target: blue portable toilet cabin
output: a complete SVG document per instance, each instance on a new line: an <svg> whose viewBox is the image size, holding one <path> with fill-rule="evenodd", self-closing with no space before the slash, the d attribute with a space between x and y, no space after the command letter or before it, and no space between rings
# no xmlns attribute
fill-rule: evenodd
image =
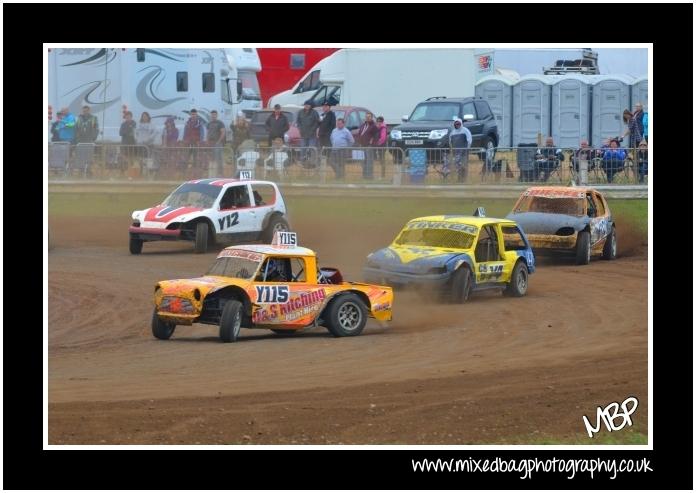
<svg viewBox="0 0 696 493"><path fill-rule="evenodd" d="M592 85L592 137L590 141L590 146L600 148L607 139L622 135L625 129L625 125L622 119L623 111L627 109L631 110L630 99L631 85L633 81L631 77L626 75L596 75L587 77Z"/></svg>
<svg viewBox="0 0 696 493"><path fill-rule="evenodd" d="M566 148L579 148L580 140L590 140L590 87L587 76L570 74L569 75L549 76L552 85L551 98L551 111L552 115L551 134L557 147Z"/></svg>
<svg viewBox="0 0 696 493"><path fill-rule="evenodd" d="M648 79L647 75L638 78L634 81L632 85L631 106L630 110L633 111L635 106L635 104L639 102L643 104L644 111L648 112L649 108L648 106L649 102L648 97Z"/></svg>
<svg viewBox="0 0 696 493"><path fill-rule="evenodd" d="M516 147L520 143L532 143L537 142L537 134L541 133L543 139L551 134L551 87L548 76L534 74L521 77L513 87L513 143Z"/></svg>
<svg viewBox="0 0 696 493"><path fill-rule="evenodd" d="M512 126L513 114L512 110L513 86L516 80L497 74L484 77L477 82L475 88L475 96L483 98L488 102L495 117L498 129L499 139L498 147L513 147L513 141Z"/></svg>

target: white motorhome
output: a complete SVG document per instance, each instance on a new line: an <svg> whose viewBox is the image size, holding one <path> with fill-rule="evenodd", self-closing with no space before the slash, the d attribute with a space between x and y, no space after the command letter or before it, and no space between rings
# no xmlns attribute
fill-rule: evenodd
<svg viewBox="0 0 696 493"><path fill-rule="evenodd" d="M99 118L100 133L99 141L120 141L119 130L125 109L132 112L134 120L138 121L142 112L148 112L156 125L162 127L167 116L174 117L181 132L190 110L196 108L200 117L207 121L211 110L217 110L219 118L228 126L242 106L243 82L239 79L233 57L229 57L223 49L172 49L52 48L48 54L48 103L56 114L61 107L68 107L77 118L83 105L89 105L93 114Z"/></svg>
<svg viewBox="0 0 696 493"><path fill-rule="evenodd" d="M387 125L399 124L403 115L409 114L418 103L432 96L463 97L473 96L476 76L475 59L475 50L458 48L414 49L341 49L318 63L291 89L275 95L269 101L269 108L276 104L287 105L302 105L309 99L315 107L327 100L333 105L363 106L384 117Z"/></svg>
<svg viewBox="0 0 696 493"><path fill-rule="evenodd" d="M238 111L242 110L249 119L254 110L261 109L262 106L260 88L257 75L262 69L260 60L256 48L231 48L225 50L231 65L236 67L237 71L237 77L241 81L242 85L241 99Z"/></svg>

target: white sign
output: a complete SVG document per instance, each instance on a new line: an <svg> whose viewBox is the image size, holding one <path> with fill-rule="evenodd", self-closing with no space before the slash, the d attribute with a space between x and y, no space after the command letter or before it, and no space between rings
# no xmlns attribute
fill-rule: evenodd
<svg viewBox="0 0 696 493"><path fill-rule="evenodd" d="M271 245L280 246L297 246L297 233L293 232L281 231L276 231Z"/></svg>
<svg viewBox="0 0 696 493"><path fill-rule="evenodd" d="M240 170L239 175L239 179L242 180L252 180L253 178L253 171L251 170Z"/></svg>

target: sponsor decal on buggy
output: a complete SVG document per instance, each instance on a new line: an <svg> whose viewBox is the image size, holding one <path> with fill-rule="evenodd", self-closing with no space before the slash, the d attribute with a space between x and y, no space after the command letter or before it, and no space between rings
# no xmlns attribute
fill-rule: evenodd
<svg viewBox="0 0 696 493"><path fill-rule="evenodd" d="M460 231L472 234L476 234L477 228L473 226L465 224L436 221L419 221L417 222L411 222L406 225L405 230L418 229L444 229Z"/></svg>
<svg viewBox="0 0 696 493"><path fill-rule="evenodd" d="M504 265L503 263L495 264L483 263L479 265L479 279L482 281L491 280L495 280L501 277L503 272Z"/></svg>
<svg viewBox="0 0 696 493"><path fill-rule="evenodd" d="M558 189L535 189L527 190L522 194L525 196L534 196L552 198L570 197L573 198L585 198L585 192L572 189L573 188L560 188Z"/></svg>
<svg viewBox="0 0 696 493"><path fill-rule="evenodd" d="M288 302L289 294L289 286L285 285L279 285L267 286L263 285L261 286L255 286L256 294L256 304L263 304L278 303L282 304Z"/></svg>
<svg viewBox="0 0 696 493"><path fill-rule="evenodd" d="M231 228L239 223L239 212L234 212L218 219L219 226L221 231L227 228Z"/></svg>
<svg viewBox="0 0 696 493"><path fill-rule="evenodd" d="M594 223L594 232L595 230L597 240L603 238L609 234L610 230L610 224L609 220L605 217L600 219Z"/></svg>
<svg viewBox="0 0 696 493"><path fill-rule="evenodd" d="M391 303L387 302L385 303L381 303L373 305L372 310L375 311L379 311L390 310L391 308Z"/></svg>
<svg viewBox="0 0 696 493"><path fill-rule="evenodd" d="M233 257L245 259L253 261L259 262L263 259L263 255L257 253L244 250L226 249L221 251L217 258L226 257Z"/></svg>
<svg viewBox="0 0 696 493"><path fill-rule="evenodd" d="M257 324L286 322L300 319L316 312L326 298L326 290L322 288L316 290L291 293L285 302L267 303L266 305L255 310L252 317L253 322ZM265 299L266 294L260 294L259 288L268 288L276 286L256 286L257 298L262 297ZM288 286L277 286L280 288L288 288Z"/></svg>

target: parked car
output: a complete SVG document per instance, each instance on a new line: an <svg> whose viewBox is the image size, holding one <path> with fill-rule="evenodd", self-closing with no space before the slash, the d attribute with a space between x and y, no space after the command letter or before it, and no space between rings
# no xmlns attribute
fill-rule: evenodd
<svg viewBox="0 0 696 493"><path fill-rule="evenodd" d="M471 292L488 289L502 289L505 295L520 297L526 294L528 286L528 276L535 271L535 257L522 229L513 220L488 218L480 207L474 216L456 215L443 215L415 218L408 222L390 245L368 255L364 275L367 282L379 283L396 287L418 287L432 291L443 300L458 303L466 302Z"/></svg>
<svg viewBox="0 0 696 493"><path fill-rule="evenodd" d="M144 242L167 240L186 240L195 242L195 253L204 253L210 244L216 242L229 243L260 240L270 244L275 232L288 230L289 226L286 205L276 183L265 181L212 178L187 181L179 186L159 205L132 213L132 224L129 229L129 246L131 254L141 254Z"/></svg>
<svg viewBox="0 0 696 493"><path fill-rule="evenodd" d="M478 97L457 98L437 97L431 97L416 106L410 116L404 116L402 124L395 127L390 131L389 140L390 147L399 147L403 152L395 152L394 157L398 160L412 148L427 148L444 149L449 147L449 133L453 126L453 118L457 117L463 120L463 125L468 128L472 135L471 148L484 148L478 155L481 160L485 160L487 155L492 159L499 141L497 124L491 108L485 99ZM428 152L429 162L441 160L441 150Z"/></svg>
<svg viewBox="0 0 696 493"><path fill-rule="evenodd" d="M277 333L290 334L307 327L324 326L335 337L356 336L363 331L368 317L381 321L390 321L392 317L393 291L390 287L344 281L339 270L335 268L318 268L316 253L309 249L297 246L295 232L280 232L275 237L295 238L293 242L274 241L272 245L244 245L223 249L204 277L160 281L155 287L152 332L157 339L170 339L177 325L207 324L219 326L219 335L223 342L233 342L237 340L241 327L269 329Z"/></svg>
<svg viewBox="0 0 696 493"><path fill-rule="evenodd" d="M521 224L535 252L541 254L556 252L567 253L575 256L577 264L588 264L592 255L601 255L603 259L612 260L617 256L617 239L616 226L606 200L600 192L591 188L581 187L540 186L528 188L520 197L507 218Z"/></svg>

